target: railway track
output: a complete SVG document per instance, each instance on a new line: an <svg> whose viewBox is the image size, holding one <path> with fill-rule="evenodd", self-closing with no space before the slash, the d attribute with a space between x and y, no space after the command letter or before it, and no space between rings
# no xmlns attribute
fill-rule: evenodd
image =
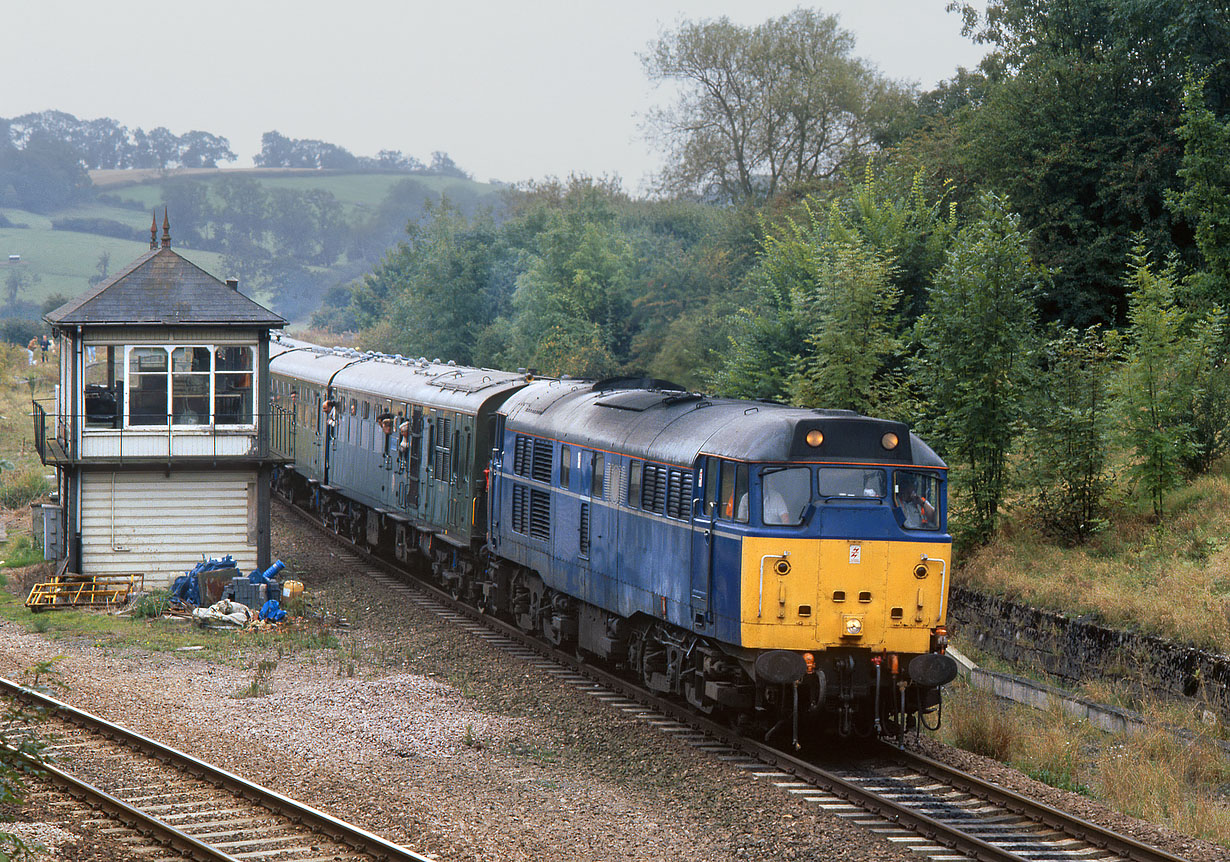
<svg viewBox="0 0 1230 862"><path fill-rule="evenodd" d="M1184 862L1175 856L914 753L883 744L866 757L837 767L828 767L758 741L689 711L684 704L657 696L608 671L589 665L497 618L485 615L421 579L405 580L413 574L325 529L312 514L291 506L293 512L339 542L342 562L352 564L386 588L397 592L424 609L591 696L741 770L754 780L766 781L832 814L847 818L936 862L970 859L988 862L1128 860L1132 862Z"/></svg>
<svg viewBox="0 0 1230 862"><path fill-rule="evenodd" d="M75 806L74 819L81 819L81 807L93 812L92 824L111 840L123 843L131 858L198 860L202 862L366 862L431 862L422 856L336 818L127 729L8 680L0 679L0 692L46 711L48 719L38 732L52 740L45 751L58 765L43 767L55 794L71 796Z"/></svg>

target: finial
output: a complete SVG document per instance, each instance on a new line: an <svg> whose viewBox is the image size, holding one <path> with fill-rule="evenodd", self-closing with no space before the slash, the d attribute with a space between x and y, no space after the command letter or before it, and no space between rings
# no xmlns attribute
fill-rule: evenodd
<svg viewBox="0 0 1230 862"><path fill-rule="evenodd" d="M150 249L154 249L157 248L157 231L156 208L152 212L151 230Z"/></svg>
<svg viewBox="0 0 1230 862"><path fill-rule="evenodd" d="M167 214L167 209L164 205L163 235L162 233L161 244L163 248L169 248L171 244L171 240L169 230L169 220Z"/></svg>

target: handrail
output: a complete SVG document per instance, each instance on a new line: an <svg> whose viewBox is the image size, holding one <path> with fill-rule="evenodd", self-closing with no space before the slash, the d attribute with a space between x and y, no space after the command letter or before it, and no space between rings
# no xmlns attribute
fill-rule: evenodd
<svg viewBox="0 0 1230 862"><path fill-rule="evenodd" d="M87 415L85 425L75 440L65 432L72 415L50 413L45 405L36 400L31 402L35 448L44 466L96 460L101 461L205 456L214 458L294 456L294 412L275 404L266 412L253 413L251 423L230 425L186 423L175 424L172 416L167 414L165 424L117 426L118 419L98 420ZM90 438L101 440L112 438L117 440L113 450L103 454L84 454L80 448ZM153 440L165 441L165 451L154 455L132 455L133 441L149 442ZM176 454L176 440L210 438L208 450ZM232 451L219 441L248 437L253 442L244 452ZM267 421L271 434L262 446L260 430ZM54 429L49 435L49 422Z"/></svg>

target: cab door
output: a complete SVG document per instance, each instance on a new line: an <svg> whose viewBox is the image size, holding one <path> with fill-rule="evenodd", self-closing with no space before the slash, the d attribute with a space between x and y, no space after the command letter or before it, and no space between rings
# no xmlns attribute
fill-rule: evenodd
<svg viewBox="0 0 1230 862"><path fill-rule="evenodd" d="M692 504L691 526L692 534L691 573L691 595L692 627L698 631L709 631L712 624L712 610L710 600L713 582L715 531L716 526L718 473L720 468L720 460L713 457L699 458L695 467L694 478L695 498Z"/></svg>

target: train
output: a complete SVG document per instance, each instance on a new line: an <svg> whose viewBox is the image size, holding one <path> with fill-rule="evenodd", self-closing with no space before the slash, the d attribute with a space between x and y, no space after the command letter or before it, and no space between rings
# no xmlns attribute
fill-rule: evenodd
<svg viewBox="0 0 1230 862"><path fill-rule="evenodd" d="M271 345L272 444L285 463L273 472L274 492L313 511L330 530L406 564L420 563L448 592L576 654L632 675L652 691L684 700L700 712L763 728L766 738L788 734L795 746L811 734L871 737L939 720L943 688L958 672L947 650L947 609L952 543L947 528L947 466L906 424L855 413L706 396L658 379L631 377L591 380L540 377L528 369L511 372L317 345L280 335Z"/></svg>

